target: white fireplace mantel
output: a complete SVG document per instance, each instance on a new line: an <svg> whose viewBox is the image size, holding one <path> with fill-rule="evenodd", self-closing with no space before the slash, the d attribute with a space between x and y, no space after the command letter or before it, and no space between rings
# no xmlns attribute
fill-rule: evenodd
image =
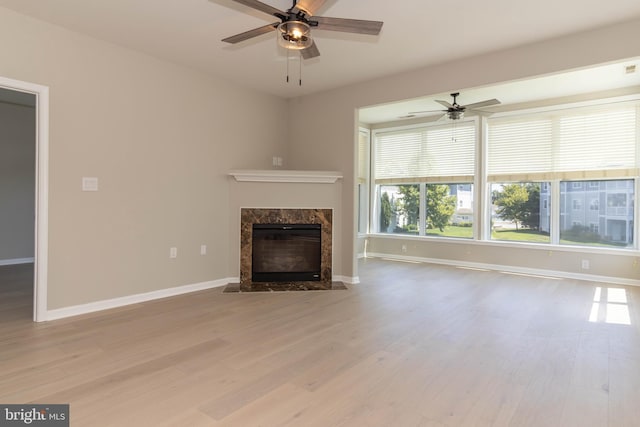
<svg viewBox="0 0 640 427"><path fill-rule="evenodd" d="M323 183L332 184L343 177L342 173L335 171L278 170L233 170L229 172L229 175L234 177L237 182L274 182L297 183Z"/></svg>

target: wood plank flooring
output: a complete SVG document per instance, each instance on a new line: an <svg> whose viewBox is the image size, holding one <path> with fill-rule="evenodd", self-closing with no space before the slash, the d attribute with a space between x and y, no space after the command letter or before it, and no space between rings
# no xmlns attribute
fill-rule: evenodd
<svg viewBox="0 0 640 427"><path fill-rule="evenodd" d="M8 265L0 266L0 321L4 326L8 326L16 322L21 325L26 320L31 321L33 318L33 299L34 263L25 263L27 264ZM4 327L0 324L0 330Z"/></svg>
<svg viewBox="0 0 640 427"><path fill-rule="evenodd" d="M431 265L370 259L360 262L360 284L338 291L224 294L221 288L43 324L31 323L30 293L19 296L18 276L32 287L29 267L0 270L0 288L0 403L70 403L73 426L537 426L637 426L640 419L640 289L602 283L525 276Z"/></svg>

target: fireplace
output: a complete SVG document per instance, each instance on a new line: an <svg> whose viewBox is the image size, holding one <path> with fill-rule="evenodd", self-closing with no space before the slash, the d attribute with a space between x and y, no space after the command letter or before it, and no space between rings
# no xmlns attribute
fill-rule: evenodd
<svg viewBox="0 0 640 427"><path fill-rule="evenodd" d="M307 209L241 208L240 252L240 284L245 287L263 283L308 283L311 287L322 286L331 286L332 280L332 209Z"/></svg>
<svg viewBox="0 0 640 427"><path fill-rule="evenodd" d="M321 224L252 224L252 282L259 282L319 281L321 270Z"/></svg>

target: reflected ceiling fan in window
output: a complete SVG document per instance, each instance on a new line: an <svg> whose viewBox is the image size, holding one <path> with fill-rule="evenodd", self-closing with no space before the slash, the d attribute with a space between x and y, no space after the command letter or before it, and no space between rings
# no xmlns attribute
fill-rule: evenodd
<svg viewBox="0 0 640 427"><path fill-rule="evenodd" d="M449 94L453 97L453 103L441 100L434 101L447 108L444 110L431 110L425 111L409 112L407 116L403 116L403 118L415 117L416 115L440 112L444 113L442 117L446 116L452 120L461 120L464 116L465 112L484 114L491 114L491 112L482 110L480 108L501 104L500 100L494 99L487 100L466 105L461 105L457 103L457 97L461 94L458 92Z"/></svg>
<svg viewBox="0 0 640 427"><path fill-rule="evenodd" d="M318 57L320 53L311 35L311 29L315 28L323 30L372 35L378 35L384 22L374 21L314 16L315 12L325 4L326 0L294 0L291 8L286 11L282 11L276 8L256 0L232 0L236 2L273 16L281 21L260 27L223 39L223 42L235 44L276 30L279 45L287 49L300 51L302 58L307 59Z"/></svg>

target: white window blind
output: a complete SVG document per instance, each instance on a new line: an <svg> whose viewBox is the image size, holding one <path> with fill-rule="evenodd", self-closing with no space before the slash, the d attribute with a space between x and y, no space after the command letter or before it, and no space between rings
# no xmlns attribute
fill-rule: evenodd
<svg viewBox="0 0 640 427"><path fill-rule="evenodd" d="M463 122L452 124L424 127L383 132L377 132L375 136L375 163L374 167L376 184L412 182L468 182L473 180L475 152L475 122Z"/></svg>
<svg viewBox="0 0 640 427"><path fill-rule="evenodd" d="M490 181L532 181L556 179L583 179L632 176L637 175L638 113L636 106L628 104L624 106L574 109L504 118L493 118L488 120L488 173Z"/></svg>

